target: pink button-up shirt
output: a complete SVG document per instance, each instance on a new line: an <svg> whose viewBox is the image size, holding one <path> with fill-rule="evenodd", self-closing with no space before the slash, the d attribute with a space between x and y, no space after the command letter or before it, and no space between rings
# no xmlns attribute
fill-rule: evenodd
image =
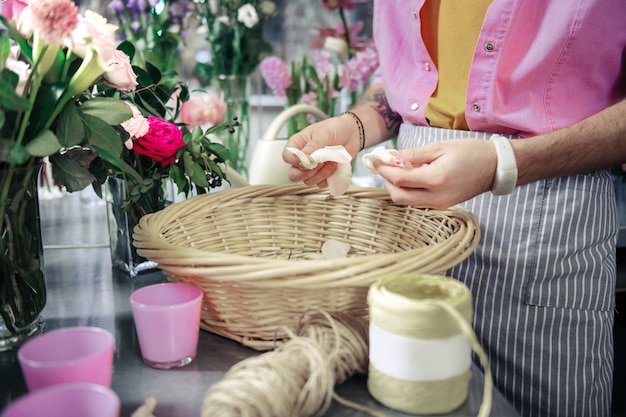
<svg viewBox="0 0 626 417"><path fill-rule="evenodd" d="M470 130L527 136L563 128L583 119L626 97L626 0L494 0L487 12L474 54L466 94L466 119ZM420 125L428 125L424 115L427 101L436 87L438 74L421 37L420 9L426 0L374 0L374 37L380 56L380 67L374 82L383 82L389 104L405 121Z"/></svg>

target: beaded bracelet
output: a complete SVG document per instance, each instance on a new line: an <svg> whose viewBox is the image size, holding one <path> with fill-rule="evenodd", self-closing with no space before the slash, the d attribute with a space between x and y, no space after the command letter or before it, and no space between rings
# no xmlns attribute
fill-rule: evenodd
<svg viewBox="0 0 626 417"><path fill-rule="evenodd" d="M363 124L360 118L354 113L350 111L347 111L342 114L345 114L350 115L355 121L359 130L359 152L363 150L365 146L365 133Z"/></svg>

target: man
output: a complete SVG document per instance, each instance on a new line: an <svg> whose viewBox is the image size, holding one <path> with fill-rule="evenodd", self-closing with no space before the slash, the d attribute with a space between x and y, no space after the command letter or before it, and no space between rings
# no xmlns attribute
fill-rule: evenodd
<svg viewBox="0 0 626 417"><path fill-rule="evenodd" d="M354 157L359 152L361 136L368 147L399 134L397 157L409 161L411 168L376 163L376 168L395 203L442 208L461 202L476 214L481 224L482 242L470 258L448 272L472 289L475 310L474 327L484 348L488 351L496 385L524 416L610 416L613 351L612 333L615 279L615 248L618 225L612 178L607 169L626 161L626 100L624 57L626 50L626 2L619 0L589 0L574 2L551 0L427 0L403 1L385 0L374 3L374 36L380 56L379 74L361 101L347 114L320 122L291 137L287 146L298 148L307 154L326 145L343 145ZM303 169L294 155L284 151L283 159L292 165L289 179L323 187L336 166L330 162L311 170Z"/></svg>

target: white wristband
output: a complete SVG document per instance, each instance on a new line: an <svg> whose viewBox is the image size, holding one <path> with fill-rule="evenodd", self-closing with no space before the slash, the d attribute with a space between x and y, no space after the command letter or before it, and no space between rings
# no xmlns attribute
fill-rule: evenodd
<svg viewBox="0 0 626 417"><path fill-rule="evenodd" d="M499 135L493 135L490 139L493 143L495 147L497 158L497 167L495 177L491 191L493 195L506 195L511 193L515 188L517 181L518 173L516 159L511 145L508 139Z"/></svg>

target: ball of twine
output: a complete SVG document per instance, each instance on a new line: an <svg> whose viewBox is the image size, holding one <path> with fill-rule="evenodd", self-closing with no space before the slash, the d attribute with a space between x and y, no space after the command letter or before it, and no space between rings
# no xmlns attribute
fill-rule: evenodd
<svg viewBox="0 0 626 417"><path fill-rule="evenodd" d="M376 412L343 399L334 394L334 385L342 382L354 374L367 372L368 358L368 321L340 313L329 313L322 311L313 311L305 314L295 332L287 331L290 339L273 350L242 361L232 367L220 382L213 385L208 391L202 406L201 417L295 417L321 416L327 411L333 398L345 405L379 416Z"/></svg>
<svg viewBox="0 0 626 417"><path fill-rule="evenodd" d="M486 355L482 349L471 327L472 307L470 290L464 284L450 277L414 274L383 278L371 286L368 295L371 324L390 335L397 335L407 340L432 341L448 344L452 337L462 334L479 358L485 372L485 389L481 406L478 415L482 417L489 415L491 406L492 379ZM415 380L405 375L401 377L393 376L376 368L373 356L369 364L368 379L368 389L371 395L387 407L412 414L441 414L448 413L462 404L467 399L470 376L470 369L441 379L433 379L432 374L428 378ZM387 356L391 355L400 361L407 352L407 346L393 346L383 353ZM418 361L412 364L416 369L423 370L421 362L424 358L415 358L416 351L411 351L410 355ZM412 358L405 356L402 364L406 368L411 366ZM372 339L371 355L374 353L376 340ZM425 360L433 361L433 357Z"/></svg>

